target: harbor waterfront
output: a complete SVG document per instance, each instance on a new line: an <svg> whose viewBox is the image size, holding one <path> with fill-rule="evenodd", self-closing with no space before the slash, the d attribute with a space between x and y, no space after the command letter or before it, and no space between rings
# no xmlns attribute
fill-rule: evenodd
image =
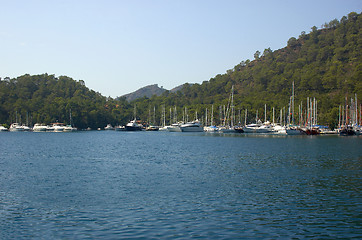
<svg viewBox="0 0 362 240"><path fill-rule="evenodd" d="M295 238L310 239L362 238L362 193L361 189L362 163L362 137L333 135L315 136L292 136L190 132L138 131L134 132L104 131L82 131L62 133L40 132L9 132L0 133L0 239L93 239L97 238L116 239L124 238L143 239L287 239Z"/></svg>

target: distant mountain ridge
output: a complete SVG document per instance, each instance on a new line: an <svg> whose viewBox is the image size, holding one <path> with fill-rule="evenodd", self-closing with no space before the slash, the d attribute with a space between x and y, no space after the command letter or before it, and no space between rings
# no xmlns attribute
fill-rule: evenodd
<svg viewBox="0 0 362 240"><path fill-rule="evenodd" d="M163 86L159 87L158 84L152 84L154 85L149 85L141 88L131 93L121 96L121 97L125 97L127 101L131 102L132 101L141 98L145 96L149 98L153 96L154 95L160 96L163 92L168 91L162 87Z"/></svg>
<svg viewBox="0 0 362 240"><path fill-rule="evenodd" d="M163 86L159 87L158 84L153 84L141 88L131 93L126 94L121 96L121 97L125 97L128 102L144 97L150 98L151 97L154 95L158 96L162 95L165 91L169 91L173 93L179 91L183 88L185 84L183 84L174 88L170 90L163 88ZM191 85L193 84L188 84Z"/></svg>

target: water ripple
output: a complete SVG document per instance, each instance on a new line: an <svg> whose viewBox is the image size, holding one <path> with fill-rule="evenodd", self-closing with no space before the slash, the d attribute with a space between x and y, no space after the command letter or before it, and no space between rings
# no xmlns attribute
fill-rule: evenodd
<svg viewBox="0 0 362 240"><path fill-rule="evenodd" d="M13 133L0 134L0 239L26 239L30 238L51 239L87 238L184 239L198 238L206 239L311 238L315 239L362 238L361 211L362 207L361 184L362 154L360 147L362 138L316 137L239 137L227 135L168 133L133 133L100 131L63 134L49 134Z"/></svg>

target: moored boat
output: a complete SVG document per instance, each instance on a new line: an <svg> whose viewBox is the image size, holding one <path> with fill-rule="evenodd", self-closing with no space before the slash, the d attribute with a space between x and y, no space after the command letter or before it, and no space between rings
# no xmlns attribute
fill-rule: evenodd
<svg viewBox="0 0 362 240"><path fill-rule="evenodd" d="M219 127L218 130L219 132L224 133L236 133L235 128L233 127L227 126L225 127L224 125L223 127Z"/></svg>
<svg viewBox="0 0 362 240"><path fill-rule="evenodd" d="M117 125L119 126L115 126L115 131L125 131L125 126Z"/></svg>
<svg viewBox="0 0 362 240"><path fill-rule="evenodd" d="M10 126L9 131L17 132L24 131L24 128L18 123L12 123Z"/></svg>
<svg viewBox="0 0 362 240"><path fill-rule="evenodd" d="M212 125L210 126L204 127L204 131L207 132L216 132L220 129L216 126Z"/></svg>
<svg viewBox="0 0 362 240"><path fill-rule="evenodd" d="M273 128L270 122L266 122L263 124L261 124L261 121L259 121L256 123L250 124L243 127L243 131L246 133L271 133L273 132Z"/></svg>
<svg viewBox="0 0 362 240"><path fill-rule="evenodd" d="M64 126L64 127L63 131L66 132L78 131L77 130L77 128L76 128L71 125L68 125Z"/></svg>
<svg viewBox="0 0 362 240"><path fill-rule="evenodd" d="M103 129L106 130L114 130L113 126L111 124L107 124L107 126Z"/></svg>
<svg viewBox="0 0 362 240"><path fill-rule="evenodd" d="M162 126L164 127L160 127L159 130L160 131L168 131L168 127L171 127L169 126Z"/></svg>
<svg viewBox="0 0 362 240"><path fill-rule="evenodd" d="M0 132L3 131L7 131L9 130L5 127L1 125L0 126Z"/></svg>
<svg viewBox="0 0 362 240"><path fill-rule="evenodd" d="M33 127L33 131L36 132L43 132L47 131L47 126L42 124L36 123Z"/></svg>
<svg viewBox="0 0 362 240"><path fill-rule="evenodd" d="M53 123L52 126L53 131L56 132L63 132L64 130L64 124L62 123Z"/></svg>
<svg viewBox="0 0 362 240"><path fill-rule="evenodd" d="M352 126L345 126L341 128L339 132L339 135L344 136L349 136L356 135L356 132L354 130Z"/></svg>
<svg viewBox="0 0 362 240"><path fill-rule="evenodd" d="M180 128L182 132L203 132L203 128L199 122L198 120L190 122L189 122L181 125Z"/></svg>
<svg viewBox="0 0 362 240"><path fill-rule="evenodd" d="M244 133L244 131L242 127L236 127L234 128L236 133Z"/></svg>
<svg viewBox="0 0 362 240"><path fill-rule="evenodd" d="M305 133L308 135L318 135L320 134L320 130L316 127L311 127L313 128L307 128L305 129Z"/></svg>
<svg viewBox="0 0 362 240"><path fill-rule="evenodd" d="M167 126L167 131L172 132L181 132L181 128L180 127L181 123L175 123L170 126Z"/></svg>
<svg viewBox="0 0 362 240"><path fill-rule="evenodd" d="M285 130L287 135L304 135L307 133L304 130L299 127L295 126L293 127L289 127L285 129L287 130Z"/></svg>
<svg viewBox="0 0 362 240"><path fill-rule="evenodd" d="M141 131L142 129L142 125L138 124L136 120L133 120L131 121L125 126L125 130L128 131Z"/></svg>
<svg viewBox="0 0 362 240"><path fill-rule="evenodd" d="M160 129L156 126L148 126L146 129L146 131L157 131Z"/></svg>

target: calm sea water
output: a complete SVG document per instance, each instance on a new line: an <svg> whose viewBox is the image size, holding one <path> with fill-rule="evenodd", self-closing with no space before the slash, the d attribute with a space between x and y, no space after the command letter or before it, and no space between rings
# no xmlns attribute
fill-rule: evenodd
<svg viewBox="0 0 362 240"><path fill-rule="evenodd" d="M95 131L68 133L0 133L0 239L80 239L84 238L131 239L266 239L310 238L315 239L362 238L362 137L317 136L289 137L265 137L257 136L184 133Z"/></svg>

